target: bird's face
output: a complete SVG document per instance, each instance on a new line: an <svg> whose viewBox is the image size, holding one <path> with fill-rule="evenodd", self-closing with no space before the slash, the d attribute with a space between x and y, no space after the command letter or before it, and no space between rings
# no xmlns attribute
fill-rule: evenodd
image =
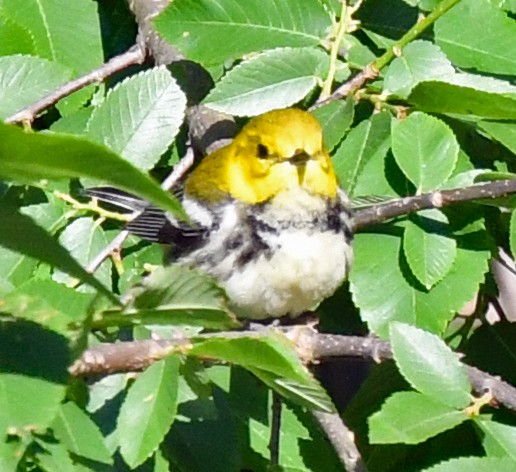
<svg viewBox="0 0 516 472"><path fill-rule="evenodd" d="M252 119L242 130L232 144L233 151L229 156L230 160L227 165L229 193L237 199L253 204L266 201L284 191L297 188L301 188L315 195L334 197L337 192L337 181L331 160L323 144L322 130L316 119L307 112L294 109L272 111Z"/></svg>

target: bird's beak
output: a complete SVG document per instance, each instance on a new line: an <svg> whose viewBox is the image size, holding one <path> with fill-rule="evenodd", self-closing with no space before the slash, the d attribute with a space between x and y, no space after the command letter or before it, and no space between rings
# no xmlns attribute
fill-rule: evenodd
<svg viewBox="0 0 516 472"><path fill-rule="evenodd" d="M306 166L307 162L311 159L311 156L303 150L297 150L295 154L288 161L297 168L298 180L299 185L301 186L304 180L306 170Z"/></svg>

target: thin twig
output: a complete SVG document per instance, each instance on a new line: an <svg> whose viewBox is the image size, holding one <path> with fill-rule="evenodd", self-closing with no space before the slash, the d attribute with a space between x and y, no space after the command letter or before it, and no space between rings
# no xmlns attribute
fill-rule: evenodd
<svg viewBox="0 0 516 472"><path fill-rule="evenodd" d="M381 56L367 66L358 74L350 80L335 90L329 97L314 104L310 109L311 110L319 108L333 101L342 99L353 93L364 86L367 81L372 80L378 77L380 71L396 57L400 55L403 48L419 36L439 18L461 0L444 0L427 16L418 22L411 28L391 47Z"/></svg>
<svg viewBox="0 0 516 472"><path fill-rule="evenodd" d="M108 77L132 65L141 64L145 59L145 51L138 45L134 45L126 52L112 58L108 62L78 78L72 80L62 85L48 95L34 103L10 116L5 121L8 123L31 123L36 117L40 113L56 103L60 100L92 83L100 83Z"/></svg>
<svg viewBox="0 0 516 472"><path fill-rule="evenodd" d="M280 438L282 407L282 400L279 394L274 391L272 393L271 416L271 428L269 446L270 456L270 464L273 469L279 465Z"/></svg>
<svg viewBox="0 0 516 472"><path fill-rule="evenodd" d="M330 413L314 410L312 414L328 438L331 444L345 468L347 472L367 472L367 469L356 446L354 438L354 434L345 424L339 414L335 413Z"/></svg>
<svg viewBox="0 0 516 472"><path fill-rule="evenodd" d="M424 209L439 208L452 204L463 202L486 199L492 199L509 195L516 192L516 180L501 180L492 182L448 190L440 190L431 192L416 196L402 198L361 210L357 210L354 215L353 227L354 231L361 229L368 225L377 224L389 219L404 215Z"/></svg>

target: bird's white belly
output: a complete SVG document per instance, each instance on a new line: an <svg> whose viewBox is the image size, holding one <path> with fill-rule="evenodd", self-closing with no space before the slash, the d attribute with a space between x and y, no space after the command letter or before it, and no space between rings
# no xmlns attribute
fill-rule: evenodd
<svg viewBox="0 0 516 472"><path fill-rule="evenodd" d="M268 243L275 248L272 255L268 256L262 254L231 275L223 284L231 301L232 307L240 317L257 319L289 315L295 316L314 308L317 304L336 290L343 281L352 258L351 248L343 234L329 231L311 233L296 229L270 236Z"/></svg>

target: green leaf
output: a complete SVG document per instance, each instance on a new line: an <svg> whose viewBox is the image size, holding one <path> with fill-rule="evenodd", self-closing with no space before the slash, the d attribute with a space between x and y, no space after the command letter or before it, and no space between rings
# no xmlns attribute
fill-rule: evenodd
<svg viewBox="0 0 516 472"><path fill-rule="evenodd" d="M315 46L325 37L327 29L331 26L331 19L328 12L318 0L306 0L302 2L292 2L288 0L247 0L244 5L237 0L176 0L155 20L155 26L161 36L176 47L190 59L198 61L205 65L219 63L255 51L262 51L269 48Z"/></svg>
<svg viewBox="0 0 516 472"><path fill-rule="evenodd" d="M434 81L420 82L413 90L408 99L409 103L413 104L423 111L433 113L447 113L482 117L488 119L516 119L516 99L504 95L499 93L493 93L475 89L475 87L463 86L450 83Z"/></svg>
<svg viewBox="0 0 516 472"><path fill-rule="evenodd" d="M417 193L425 192L437 188L447 180L453 172L459 153L459 146L452 131L448 126L438 119L420 112L414 112L406 119L392 122L392 150L396 162L407 177L417 188Z"/></svg>
<svg viewBox="0 0 516 472"><path fill-rule="evenodd" d="M379 411L368 418L369 432L369 440L371 444L394 444L398 443L409 444L418 444L460 424L468 419L467 415L463 412L455 410L424 395L416 392L397 392L390 396L384 403Z"/></svg>
<svg viewBox="0 0 516 472"><path fill-rule="evenodd" d="M239 326L235 318L228 312L226 295L222 289L218 287L212 278L195 270L177 265L156 268L149 277L145 278L142 284L136 287L125 296L128 302L122 313L113 311L105 314L102 325L112 325L121 326L133 324L155 324L166 325L183 324L195 326L202 326L213 329L221 329Z"/></svg>
<svg viewBox="0 0 516 472"><path fill-rule="evenodd" d="M0 293L5 294L11 292L17 286L25 282L33 273L36 268L38 261L35 259L28 257L22 253L10 250L2 246L1 241L0 244L0 278L2 281ZM0 241L3 239L0 236Z"/></svg>
<svg viewBox="0 0 516 472"><path fill-rule="evenodd" d="M241 336L230 338L226 336L212 337L208 339L200 338L194 341L190 354L204 358L216 359L239 365L251 371L269 386L295 402L311 408L330 412L334 411L333 405L326 393L308 370L301 362L293 349L292 341L288 340L284 335L269 330L265 333L259 333L245 337Z"/></svg>
<svg viewBox="0 0 516 472"><path fill-rule="evenodd" d="M174 421L177 409L177 402L179 367L179 358L172 356L158 361L141 374L130 388L119 414L116 433L120 446L120 452L126 463L133 468L141 464L156 450Z"/></svg>
<svg viewBox="0 0 516 472"><path fill-rule="evenodd" d="M452 173L458 158L459 146L451 129L443 122L433 117L420 112L413 112L408 118L392 122L392 149L396 162L407 177L417 188L418 193L429 191L437 188L447 180Z"/></svg>
<svg viewBox="0 0 516 472"><path fill-rule="evenodd" d="M60 403L64 397L66 387L43 379L16 374L0 373L0 403L2 407L2 414L0 420L0 431L2 435L9 434L25 435L31 431L44 432L50 425L58 411Z"/></svg>
<svg viewBox="0 0 516 472"><path fill-rule="evenodd" d="M432 467L423 470L422 472L484 472L488 471L505 472L513 472L515 465L513 461L506 459L499 459L483 457L462 457L442 462Z"/></svg>
<svg viewBox="0 0 516 472"><path fill-rule="evenodd" d="M96 4L88 0L76 0L72 2L65 0L28 0L21 3L16 0L2 0L2 6L6 13L18 23L29 31L34 40L36 55L58 62L72 69L75 76L88 72L102 64L104 57L102 44L100 20ZM69 109L74 110L84 104L89 99L94 89L93 85L74 93L57 104L61 112Z"/></svg>
<svg viewBox="0 0 516 472"><path fill-rule="evenodd" d="M92 421L90 417L73 402L68 402L61 405L56 418L52 426L57 438L72 452L80 456L99 462L106 464L113 464L113 460L105 445L103 436L97 425Z"/></svg>
<svg viewBox="0 0 516 472"><path fill-rule="evenodd" d="M435 401L453 408L465 408L471 401L471 387L465 366L460 363L458 356L437 336L412 326L396 322L390 325L390 338L395 361L404 378L416 389Z"/></svg>
<svg viewBox="0 0 516 472"><path fill-rule="evenodd" d="M86 316L88 307L92 302L92 296L87 294L77 292L76 290L57 283L51 280L29 279L25 284L0 300L0 310L15 317L33 321L65 335L69 335L70 323L79 322Z"/></svg>
<svg viewBox="0 0 516 472"><path fill-rule="evenodd" d="M329 152L337 146L349 129L353 121L355 102L352 98L345 101L334 101L311 112L319 121L323 129L324 143Z"/></svg>
<svg viewBox="0 0 516 472"><path fill-rule="evenodd" d="M354 127L338 147L332 159L334 164L335 170L341 185L349 195L354 195L355 187L363 169L370 160L384 157L390 147L391 118L389 113L380 113Z"/></svg>
<svg viewBox="0 0 516 472"><path fill-rule="evenodd" d="M65 228L59 237L59 242L68 250L72 257L85 267L107 246L108 242L102 230L93 218L84 217L75 220ZM104 286L110 286L111 282L111 260L106 260L95 272L95 276ZM60 283L71 284L75 282L63 273L55 272L53 275L53 279Z"/></svg>
<svg viewBox="0 0 516 472"><path fill-rule="evenodd" d="M181 217L185 214L176 199L168 192L163 190L151 179L140 172L130 164L102 146L77 137L65 135L38 133L27 133L17 127L0 123L0 175L5 178L25 182L37 182L41 179L55 179L89 177L98 179L105 182L109 182L120 188L131 192Z"/></svg>
<svg viewBox="0 0 516 472"><path fill-rule="evenodd" d="M302 407L310 411L314 410L321 411L328 413L336 413L335 407L328 394L315 378L310 378L311 374L302 382L294 381L283 378L262 370L250 368L249 370L266 385L273 389L285 398Z"/></svg>
<svg viewBox="0 0 516 472"><path fill-rule="evenodd" d="M59 133L76 135L77 136L86 135L88 122L94 109L93 107L88 107L79 110L72 114L63 116L52 124L49 128L54 132Z"/></svg>
<svg viewBox="0 0 516 472"><path fill-rule="evenodd" d="M56 242L54 238L27 216L21 214L12 208L0 205L0 219L5 228L0 233L0 245L11 250L38 260L58 269L88 284L107 297L114 303L118 304L117 298L95 278L84 269L69 253L65 248Z"/></svg>
<svg viewBox="0 0 516 472"><path fill-rule="evenodd" d="M36 460L40 468L45 472L67 472L71 471L84 472L79 469L79 465L73 462L67 449L63 443L48 442L36 437L35 441L38 446L38 453L35 454Z"/></svg>
<svg viewBox="0 0 516 472"><path fill-rule="evenodd" d="M17 54L25 54L29 55L34 53L35 48L34 41L29 31L11 19L0 15L0 56L5 56Z"/></svg>
<svg viewBox="0 0 516 472"><path fill-rule="evenodd" d="M301 363L293 350L293 345L284 335L268 330L266 332L253 334L245 337L240 335L234 338L223 336L218 337L214 336L207 339L201 338L197 339L189 352L192 355L222 360L240 365L246 368L254 368L273 373L280 377L300 381L305 380L308 371L305 366Z"/></svg>
<svg viewBox="0 0 516 472"><path fill-rule="evenodd" d="M503 11L487 0L463 0L438 20L434 26L436 42L457 66L498 74L516 74L516 58L513 52L514 41L516 37L516 25L513 19L509 18Z"/></svg>
<svg viewBox="0 0 516 472"><path fill-rule="evenodd" d="M390 228L394 234L374 234L360 233L355 235L354 246L355 260L350 274L351 290L354 302L360 308L362 319L368 323L370 329L382 337L387 337L388 322L397 321L412 324L433 332L441 333L457 311L474 296L487 271L490 253L484 232L472 233L457 239L457 256L452 270L436 285L430 291L422 290L412 278L400 255L401 245L400 228ZM387 293L384 287L389 287Z"/></svg>
<svg viewBox="0 0 516 472"><path fill-rule="evenodd" d="M110 91L106 98L93 112L88 123L88 136L95 141L105 145L126 159L139 169L146 170L152 168L173 141L183 121L186 103L186 97L166 68L162 66L135 75L123 81Z"/></svg>
<svg viewBox="0 0 516 472"><path fill-rule="evenodd" d="M418 212L408 220L405 228L403 240L403 248L405 256L412 272L419 281L428 289L441 280L452 268L456 255L456 241L451 237L448 225L448 218L440 210L431 209Z"/></svg>
<svg viewBox="0 0 516 472"><path fill-rule="evenodd" d="M12 440L8 442L0 441L0 469L4 472L18 472L18 464L20 460L24 454L25 447L20 443Z"/></svg>
<svg viewBox="0 0 516 472"><path fill-rule="evenodd" d="M499 122L487 121L483 121L478 123L479 128L486 132L494 139L502 144L510 150L514 154L516 154L516 123Z"/></svg>
<svg viewBox="0 0 516 472"><path fill-rule="evenodd" d="M385 75L383 93L388 95L393 94L406 99L414 87L420 82L453 75L455 71L452 65L440 48L429 42L419 40L411 43L403 49L401 56L395 58L388 68Z"/></svg>
<svg viewBox="0 0 516 472"><path fill-rule="evenodd" d="M516 427L492 421L484 417L480 417L474 420L484 434L483 443L485 449L492 456L503 458L504 457L511 458L516 464Z"/></svg>
<svg viewBox="0 0 516 472"><path fill-rule="evenodd" d="M79 74L88 71L100 65L103 61L99 19L96 5L86 0L77 0L71 3L66 0L27 0L21 3L16 0L2 0L2 6L5 12L18 23L29 30L34 39L38 56L53 60L72 68Z"/></svg>
<svg viewBox="0 0 516 472"><path fill-rule="evenodd" d="M25 107L35 102L49 93L62 83L68 80L71 75L71 71L63 65L40 58L31 56L14 55L10 56L0 57L0 118L4 119Z"/></svg>
<svg viewBox="0 0 516 472"><path fill-rule="evenodd" d="M225 113L242 116L252 116L261 114L273 109L289 107L302 99L314 88L321 76L326 73L329 62L329 56L322 51L314 48L283 48L269 51L253 57L241 63L225 75L205 99L204 103L211 108Z"/></svg>
<svg viewBox="0 0 516 472"><path fill-rule="evenodd" d="M108 407L109 401L122 394L125 389L132 374L121 373L108 375L90 383L88 390L89 395L87 409L88 413L96 413L103 407Z"/></svg>

